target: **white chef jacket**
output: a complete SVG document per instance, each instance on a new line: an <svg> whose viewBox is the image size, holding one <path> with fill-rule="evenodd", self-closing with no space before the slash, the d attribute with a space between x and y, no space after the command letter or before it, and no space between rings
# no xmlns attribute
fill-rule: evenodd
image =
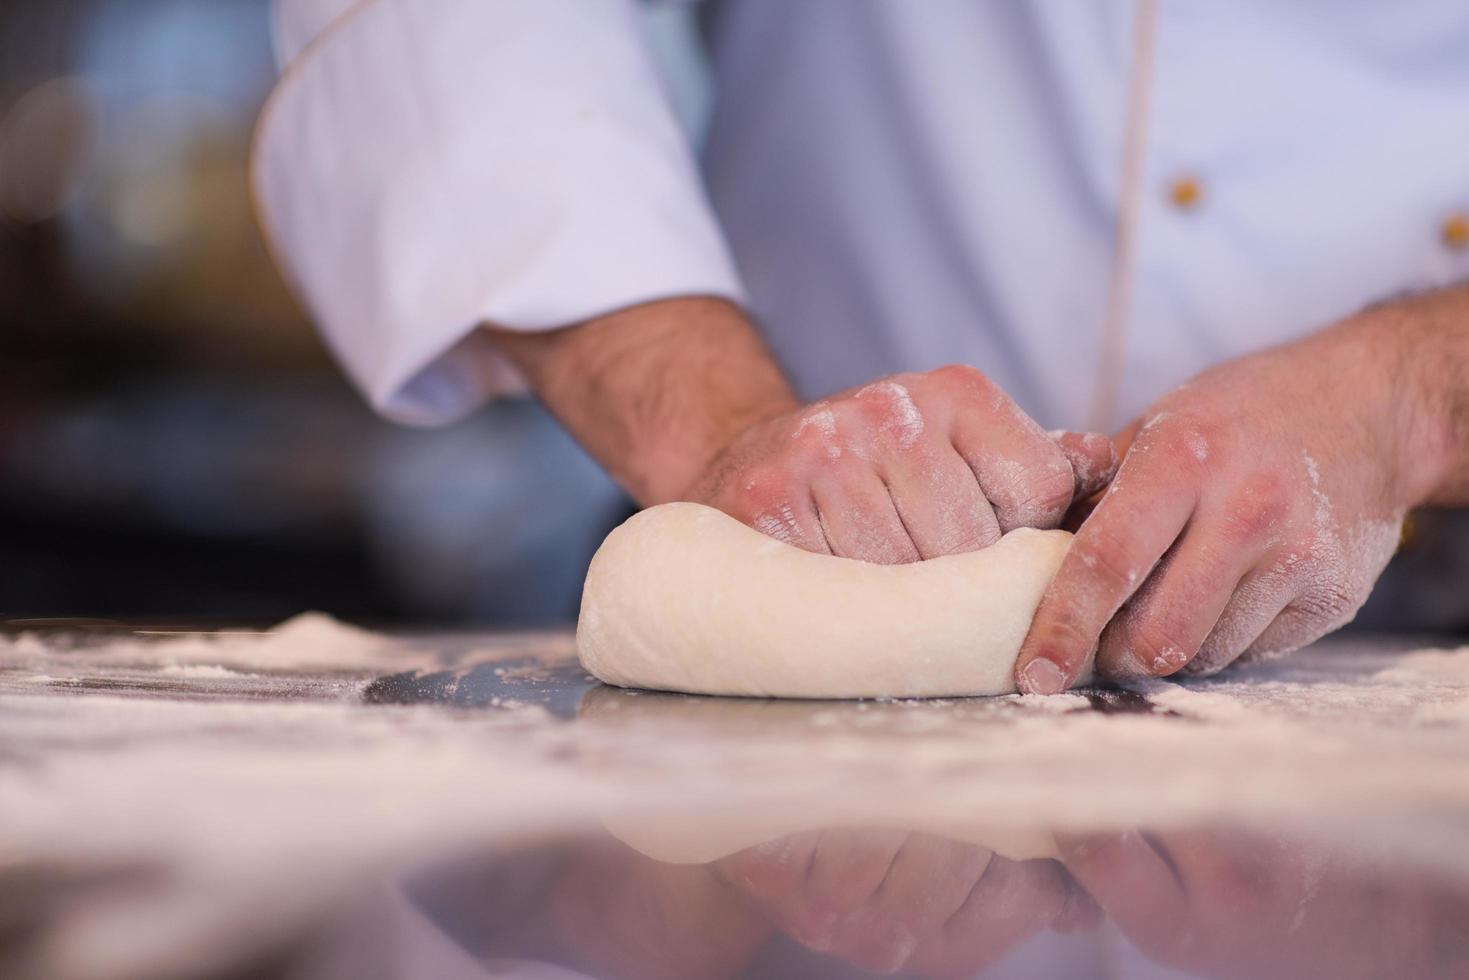
<svg viewBox="0 0 1469 980"><path fill-rule="evenodd" d="M729 297L751 311L801 392L812 396L892 372L966 361L990 374L1045 426L1114 426L1205 366L1318 329L1376 299L1469 277L1469 7L1463 0L706 0L703 13L717 96L701 160L689 146L641 36L634 0L278 0L277 40L284 71L259 120L251 179L266 237L339 358L375 407L400 420L433 424L454 418L519 383L477 327L541 331L656 298L694 294Z"/></svg>

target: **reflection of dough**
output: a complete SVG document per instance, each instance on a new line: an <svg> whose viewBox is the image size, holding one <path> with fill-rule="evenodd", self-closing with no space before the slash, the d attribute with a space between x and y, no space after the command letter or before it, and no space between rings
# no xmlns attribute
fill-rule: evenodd
<svg viewBox="0 0 1469 980"><path fill-rule="evenodd" d="M631 732L655 732L663 739L710 738L738 741L764 737L778 741L824 733L868 731L873 720L901 721L912 716L913 706L898 703L822 705L810 702L695 697L621 690L599 685L587 691L577 708L577 728L595 744L615 744ZM824 814L814 813L809 798L786 803L767 798L750 805L718 805L680 811L661 807L653 811L605 808L600 817L609 834L646 856L666 863L689 864L709 863L748 848L807 831L829 829L843 817L852 824L851 804L839 804ZM869 811L854 824L871 829L908 829L978 846L1015 861L1058 856L1054 834L1041 825L994 821L978 814L961 821L951 815L942 819L916 812L900 817L877 817ZM947 704L930 708L951 717L963 710L961 705ZM878 726L890 739L902 727Z"/></svg>
<svg viewBox="0 0 1469 980"><path fill-rule="evenodd" d="M594 557L585 586L577 634L581 661L591 673L609 684L710 694L817 698L993 695L1014 692L1013 665L1039 600L1069 546L1071 535L1061 531L1014 530L986 550L904 565L884 566L806 552L758 533L717 510L693 503L672 503L645 510L612 532ZM1078 682L1090 680L1090 664Z"/></svg>
<svg viewBox="0 0 1469 980"><path fill-rule="evenodd" d="M891 710L899 719L912 711L898 704L858 705L817 705L799 701L758 701L619 691L613 688L591 688L576 709L577 727L591 733L593 742L617 742L606 733L632 729L652 730L676 739L690 725L707 738L749 739L757 736L784 740L812 734L814 716L845 718L851 724ZM751 808L725 804L681 813L662 808L654 813L605 809L601 822L614 837L649 858L671 864L707 864L756 845L810 830L825 830L837 823L834 814L814 815L808 801L804 798L789 805L767 800ZM971 820L908 817L895 819L856 816L855 825L879 829L912 830L979 846L1014 861L1057 857L1055 836L1043 827L990 821L978 814ZM941 709L953 714L955 704Z"/></svg>

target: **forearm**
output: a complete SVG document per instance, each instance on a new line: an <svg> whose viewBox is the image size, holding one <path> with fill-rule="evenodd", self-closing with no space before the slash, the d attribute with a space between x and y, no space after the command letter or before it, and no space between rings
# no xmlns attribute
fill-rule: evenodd
<svg viewBox="0 0 1469 980"><path fill-rule="evenodd" d="M1411 503L1450 506L1469 506L1469 286L1459 286L1392 301L1365 311L1358 319L1367 345L1364 354L1377 360L1388 376L1390 407L1396 410L1401 469L1410 485Z"/></svg>
<svg viewBox="0 0 1469 980"><path fill-rule="evenodd" d="M561 330L541 333L516 333L488 328L498 348L520 369L542 402L623 487L644 505L677 499L739 431L793 408L798 403L787 382L748 319L730 302L708 298L679 298L643 304Z"/></svg>

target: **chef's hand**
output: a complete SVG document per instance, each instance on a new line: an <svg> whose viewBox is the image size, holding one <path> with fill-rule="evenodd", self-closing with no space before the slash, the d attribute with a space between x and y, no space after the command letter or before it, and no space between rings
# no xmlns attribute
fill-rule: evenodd
<svg viewBox="0 0 1469 980"><path fill-rule="evenodd" d="M1113 444L1103 436L1072 433L1048 435L990 380L972 367L950 366L922 374L897 375L836 395L752 426L735 438L692 489L689 497L716 506L760 531L807 550L887 564L902 563L985 548L1012 528L1056 528L1074 501L1097 491L1115 471Z"/></svg>
<svg viewBox="0 0 1469 980"><path fill-rule="evenodd" d="M1464 976L1469 960L1469 897L1448 877L1422 872L1399 862L1377 861L1271 838L1202 831L1070 836L1058 835L1062 862L1127 938L1157 962L1199 976L1257 978L1317 976L1339 978Z"/></svg>
<svg viewBox="0 0 1469 980"><path fill-rule="evenodd" d="M1116 467L1111 442L1101 435L1046 434L988 379L970 367L948 367L924 374L898 375L802 408L748 320L735 306L717 299L687 298L648 303L565 329L532 335L491 329L492 342L522 371L536 392L595 458L643 505L681 499L707 502L767 533L809 550L892 564L981 548L1015 526L1055 527L1072 503L1104 485Z"/></svg>
<svg viewBox="0 0 1469 980"><path fill-rule="evenodd" d="M1017 683L1028 693L1053 693L1068 685L1095 647L1099 672L1117 679L1218 671L1241 655L1264 656L1296 649L1351 620L1397 546L1405 510L1424 502L1461 502L1469 498L1469 408L1463 379L1469 368L1469 291L1457 290L1376 307L1308 339L1211 369L1158 402L1119 440L1127 450L1116 478L1085 521L1041 603L1017 662Z"/></svg>
<svg viewBox="0 0 1469 980"><path fill-rule="evenodd" d="M714 864L725 878L745 892L778 929L813 951L832 955L867 971L941 977L975 976L1041 930L1075 931L1094 927L1098 918L1095 905L1054 860L1009 861L984 848L927 834L893 830L848 829L805 832L739 852Z"/></svg>

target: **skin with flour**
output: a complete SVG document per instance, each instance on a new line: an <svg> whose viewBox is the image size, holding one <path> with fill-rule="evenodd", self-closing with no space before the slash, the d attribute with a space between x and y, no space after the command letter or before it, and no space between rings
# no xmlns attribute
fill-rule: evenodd
<svg viewBox="0 0 1469 980"><path fill-rule="evenodd" d="M672 503L644 510L611 533L592 561L584 591L576 641L583 664L597 678L614 685L721 695L827 698L994 695L1015 692L1014 663L1034 611L1072 541L1068 532L1016 529L985 550L901 565L882 565L810 552L762 534L716 509L693 503Z"/></svg>

